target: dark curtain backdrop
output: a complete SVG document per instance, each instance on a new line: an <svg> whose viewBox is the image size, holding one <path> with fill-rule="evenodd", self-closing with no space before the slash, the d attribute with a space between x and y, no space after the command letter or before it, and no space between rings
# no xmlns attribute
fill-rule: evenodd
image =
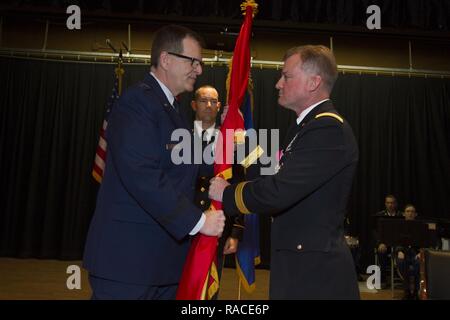
<svg viewBox="0 0 450 320"><path fill-rule="evenodd" d="M95 206L95 200L98 187L91 176L91 171L105 104L113 85L113 65L0 58L0 175L1 179L0 202L0 256L69 259L81 259L86 234ZM435 79L345 74L340 76L332 96L337 108L352 126L360 147L360 161L348 207L352 234L359 236L365 253L364 262L370 264L371 253L368 243L369 229L369 215L383 208L385 193L394 193L398 198L401 206L408 202L414 203L422 216L450 219L450 79ZM281 71L271 69L252 69L255 100L254 122L257 128L279 128L281 140L296 116L293 112L283 109L277 105L277 92L274 87ZM224 101L227 67L206 67L197 85L209 83L217 87ZM270 220L266 217L261 219L261 244L262 266L269 266ZM125 86L140 80L149 66L125 65ZM189 104L192 94L185 94L180 97L186 113L192 116Z"/></svg>
<svg viewBox="0 0 450 320"><path fill-rule="evenodd" d="M384 208L384 195L393 194L397 197L401 211L408 202L414 204L420 216L441 219L450 218L450 115L450 79L417 78L367 75L340 75L333 92L332 97L338 110L350 123L358 142L360 155L358 168L349 202L348 214L351 223L350 232L359 237L363 247L363 260L364 264L373 263L373 250L370 246L370 215Z"/></svg>
<svg viewBox="0 0 450 320"><path fill-rule="evenodd" d="M350 26L365 27L368 16L366 12L367 7L374 4L379 6L381 10L383 27L406 28L411 29L445 31L450 30L450 1L446 0L281 0L264 0L258 2L258 21L276 21L310 23L312 24L323 23ZM32 6L42 9L59 9L65 12L65 10L69 4L78 4L84 13L100 14L157 15L165 15L168 19L181 16L186 17L195 17L231 19L241 20L240 4L243 0L175 0L155 1L133 0L81 0L77 1L57 0L29 0L25 1L11 0L3 0L2 4L19 8Z"/></svg>

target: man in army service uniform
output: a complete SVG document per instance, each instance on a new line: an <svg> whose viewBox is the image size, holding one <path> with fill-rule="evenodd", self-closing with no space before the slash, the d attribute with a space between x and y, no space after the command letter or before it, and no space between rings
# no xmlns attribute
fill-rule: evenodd
<svg viewBox="0 0 450 320"><path fill-rule="evenodd" d="M271 215L273 219L271 230L271 254L270 299L359 299L359 293L353 260L344 238L343 222L348 198L358 160L358 148L350 125L338 114L329 98L332 89L338 74L335 59L331 51L327 47L307 45L290 49L285 55L282 75L276 86L279 91L278 103L285 108L295 111L298 117L288 134L280 161L279 170L273 175L231 185L226 181L218 177L212 178L209 193L210 198L223 202L223 209L226 215L245 214L252 212Z"/></svg>

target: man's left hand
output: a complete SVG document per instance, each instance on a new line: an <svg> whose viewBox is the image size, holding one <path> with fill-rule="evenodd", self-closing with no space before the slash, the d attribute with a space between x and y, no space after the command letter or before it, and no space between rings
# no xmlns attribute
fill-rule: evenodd
<svg viewBox="0 0 450 320"><path fill-rule="evenodd" d="M231 237L228 237L224 246L223 254L225 255L238 252L237 251L238 245L239 240Z"/></svg>

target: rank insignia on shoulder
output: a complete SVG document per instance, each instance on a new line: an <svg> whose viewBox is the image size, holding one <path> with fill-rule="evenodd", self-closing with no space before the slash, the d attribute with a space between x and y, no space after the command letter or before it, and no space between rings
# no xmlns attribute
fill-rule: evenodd
<svg viewBox="0 0 450 320"><path fill-rule="evenodd" d="M340 122L342 123L344 122L343 118L338 115L334 113L328 112L324 112L326 113L321 113L315 116L315 120L316 119L323 117L330 117L334 118Z"/></svg>

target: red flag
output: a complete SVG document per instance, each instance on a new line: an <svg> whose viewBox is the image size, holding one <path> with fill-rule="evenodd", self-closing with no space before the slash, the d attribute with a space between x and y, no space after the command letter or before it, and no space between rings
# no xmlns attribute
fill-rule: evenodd
<svg viewBox="0 0 450 320"><path fill-rule="evenodd" d="M229 158L233 159L233 141L229 141L227 137L227 130L240 130L243 134L244 126L244 121L242 117L239 113L239 108L243 101L247 88L250 69L250 39L253 17L257 8L257 4L252 0L248 0L240 5L243 10L245 9L245 18L236 42L232 63L231 70L230 86L228 98L229 109L221 128L221 136L216 146L216 152L214 170L216 176L222 176L227 179L231 177L231 162L224 160ZM216 266L217 262L217 237L205 236L199 233L194 238L185 264L177 293L177 299L182 300L201 300L210 299L217 292L219 285L217 270ZM223 208L221 202L212 201L211 207L217 209ZM243 136L239 134L234 136L235 139Z"/></svg>

